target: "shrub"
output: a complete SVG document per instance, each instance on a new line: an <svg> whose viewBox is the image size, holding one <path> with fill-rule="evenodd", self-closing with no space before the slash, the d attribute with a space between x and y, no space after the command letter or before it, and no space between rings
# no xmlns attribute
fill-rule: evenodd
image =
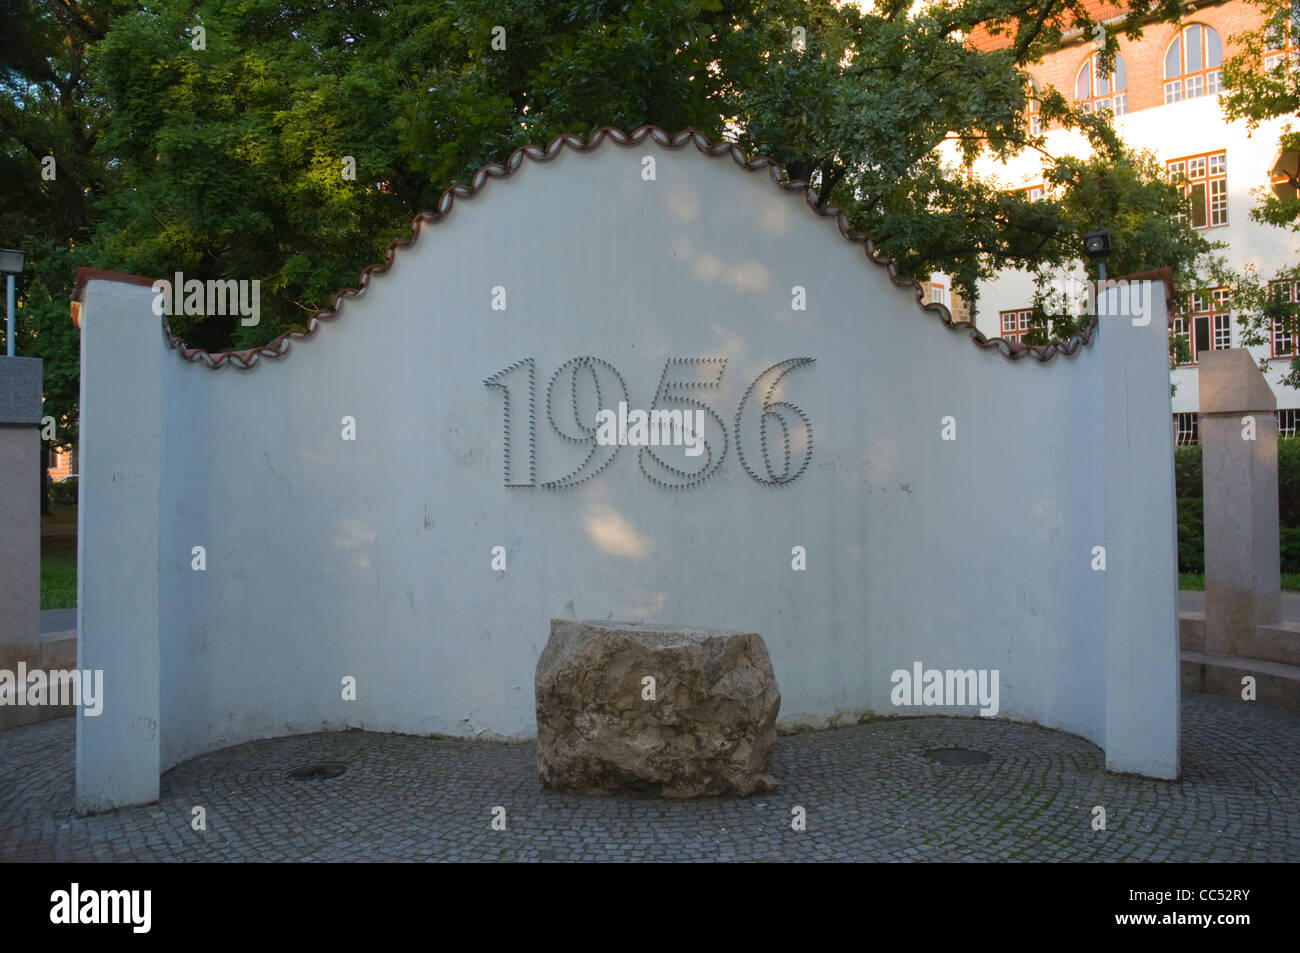
<svg viewBox="0 0 1300 953"><path fill-rule="evenodd" d="M1281 568L1284 573L1300 573L1300 527L1285 527L1280 530L1280 542Z"/></svg>
<svg viewBox="0 0 1300 953"><path fill-rule="evenodd" d="M62 505L76 505L78 501L78 482L76 477L70 477L62 481L50 483L50 502Z"/></svg>
<svg viewBox="0 0 1300 953"><path fill-rule="evenodd" d="M1175 466L1176 498L1203 498L1202 485L1202 449L1199 445L1175 447Z"/></svg>
<svg viewBox="0 0 1300 953"><path fill-rule="evenodd" d="M1204 573L1203 485L1202 448L1197 445L1175 448L1175 473L1177 505L1179 572ZM1287 438L1278 440L1278 468L1281 571L1285 573L1300 573L1300 438Z"/></svg>
<svg viewBox="0 0 1300 953"><path fill-rule="evenodd" d="M1286 438L1278 440L1279 523L1281 527L1300 527L1300 438ZM1176 497L1181 498L1203 498L1203 468L1202 447L1198 445L1175 448L1175 469Z"/></svg>
<svg viewBox="0 0 1300 953"><path fill-rule="evenodd" d="M1300 437L1278 440L1279 523L1283 527L1300 527Z"/></svg>
<svg viewBox="0 0 1300 953"><path fill-rule="evenodd" d="M1201 497L1179 497L1177 501L1178 543L1178 568L1180 572L1204 573L1203 504Z"/></svg>

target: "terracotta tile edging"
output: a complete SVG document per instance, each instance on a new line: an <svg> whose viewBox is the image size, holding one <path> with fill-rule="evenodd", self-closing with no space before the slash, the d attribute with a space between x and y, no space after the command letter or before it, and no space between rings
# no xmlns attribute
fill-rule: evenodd
<svg viewBox="0 0 1300 953"><path fill-rule="evenodd" d="M562 134L543 147L531 143L518 148L502 163L488 163L475 172L468 185L453 184L440 195L435 211L420 212L412 221L410 237L395 239L385 248L385 262L369 265L359 274L358 287L341 289L333 295L332 306L310 315L306 329L290 329L263 346L243 350L215 353L188 347L173 333L164 315L162 327L168 347L179 352L181 359L215 370L227 365L243 371L254 368L262 358L275 361L288 355L294 341L310 340L319 332L322 322L338 319L344 299L361 297L366 292L371 276L386 273L393 264L398 250L410 247L417 239L422 226L438 224L448 216L457 198L472 199L491 179L508 177L521 169L526 158L541 163L555 159L565 148L580 152L592 151L607 140L626 148L650 139L664 148L678 149L690 144L709 157L729 156L743 171L767 170L774 184L785 191L802 192L809 207L820 216L833 219L845 240L863 247L869 261L884 268L895 286L911 290L920 309L938 318L949 330L966 330L974 344L981 349L996 349L1010 361L1029 356L1040 362L1050 362L1057 354L1072 355L1083 345L1090 343L1097 326L1096 316L1088 328L1066 340L1031 346L1000 338L988 338L969 321L955 321L944 304L924 301L924 288L915 280L899 278L896 262L881 254L870 237L852 230L846 213L837 206L818 207L814 190L801 180L786 182L784 168L768 157L748 158L738 145L726 141L714 143L698 131L689 128L672 135L653 125L643 125L628 133L612 127L597 128L586 141L574 133ZM83 279L79 268L77 293L74 297L74 324L79 316L79 296L86 280L101 277L152 285L151 279L86 269L89 278Z"/></svg>
<svg viewBox="0 0 1300 953"><path fill-rule="evenodd" d="M81 306L84 299L85 285L91 280L107 280L136 285L153 286L155 279L121 272L92 268L82 266L77 268L74 290L71 298L70 309L74 327L80 330Z"/></svg>

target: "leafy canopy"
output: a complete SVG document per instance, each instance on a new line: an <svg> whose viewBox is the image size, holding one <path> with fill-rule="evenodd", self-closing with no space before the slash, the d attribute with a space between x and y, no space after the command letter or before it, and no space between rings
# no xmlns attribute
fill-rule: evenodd
<svg viewBox="0 0 1300 953"><path fill-rule="evenodd" d="M259 345L325 306L423 210L434 208L443 189L521 145L609 125L629 129L649 122L674 132L689 126L771 157L815 189L818 202L836 204L911 276L945 270L973 303L977 281L1010 266L1045 272L1078 259L1081 232L1110 228L1115 274L1168 265L1189 271L1206 244L1177 218L1182 199L1151 160L1125 151L1104 117L1082 115L1052 88L1036 91L1044 121L1083 130L1095 153L1088 159L1046 155L1045 139L1028 128L1028 65L1092 22L1082 0L941 0L922 7L885 0L869 12L824 0L418 0L389 7L359 0L319 4L295 0L164 0L144 6L104 0L3 0L7 28L0 46L0 240L28 248L33 266L23 281L22 352L43 354L71 390L59 398L66 416L75 420L75 338L67 320L67 297L77 264L151 275L261 280L262 321L245 328L234 317L173 318L188 343L211 350ZM955 144L962 160L1038 148L1046 156L1049 198L1035 204L940 158L943 143ZM1120 31L1136 36L1145 18L1177 16L1176 0L1136 0L1106 36L1112 54ZM1006 35L1008 47L985 53L965 40L975 29ZM42 181L39 160L50 153L58 159L58 180ZM355 180L342 175L346 158L355 160Z"/></svg>

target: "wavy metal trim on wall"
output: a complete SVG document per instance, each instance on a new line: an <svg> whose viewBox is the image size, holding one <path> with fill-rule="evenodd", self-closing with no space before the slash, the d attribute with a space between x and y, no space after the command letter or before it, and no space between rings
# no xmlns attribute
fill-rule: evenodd
<svg viewBox="0 0 1300 953"><path fill-rule="evenodd" d="M173 334L164 316L163 331L168 345L186 361L214 369L229 366L246 371L257 365L262 358L277 360L288 354L294 341L312 339L323 323L339 317L344 298L359 298L366 292L371 276L385 273L393 264L398 250L414 244L422 226L440 223L450 212L457 197L472 198L493 178L505 178L519 170L526 158L540 163L552 160L567 147L578 152L593 150L607 139L621 146L634 146L649 138L664 148L677 149L690 144L709 157L729 156L746 172L767 168L773 183L785 191L802 191L808 205L820 216L833 218L845 240L862 245L870 262L886 268L893 284L913 290L919 308L938 317L950 330L966 330L977 348L995 348L1005 357L1013 360L1028 356L1045 363L1059 354L1071 355L1090 340L1098 322L1095 316L1087 329L1067 340L1034 347L1001 338L987 338L970 322L955 322L945 305L923 301L924 289L914 280L900 278L895 262L878 252L869 236L851 230L847 215L836 206L818 207L814 190L801 180L786 182L783 168L769 157L748 158L738 145L726 142L714 143L701 133L689 128L672 136L656 126L641 126L629 134L610 127L597 128L586 141L576 134L561 134L544 147L528 144L513 151L504 164L492 163L477 169L468 185L453 184L440 195L436 211L419 213L411 224L411 237L393 240L385 249L385 261L365 267L359 278L359 288L345 288L334 294L333 307L316 312L308 320L306 330L288 330L264 346L216 354L188 347Z"/></svg>

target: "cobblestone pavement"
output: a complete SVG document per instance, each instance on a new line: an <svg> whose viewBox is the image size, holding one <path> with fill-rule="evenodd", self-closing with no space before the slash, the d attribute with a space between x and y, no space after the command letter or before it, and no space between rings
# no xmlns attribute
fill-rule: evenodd
<svg viewBox="0 0 1300 953"><path fill-rule="evenodd" d="M780 789L766 796L678 801L570 796L543 791L535 775L535 746L483 744L352 731L291 737L241 745L191 760L163 776L160 803L82 819L73 814L74 719L66 718L0 732L0 861L49 860L504 860L761 860L959 860L1300 861L1300 713L1191 693L1183 700L1183 781L1174 783L1105 774L1101 750L1080 738L1043 728L1000 721L935 717L887 719L853 727L781 737L772 764ZM985 765L942 766L926 756L927 749L972 748L992 756ZM288 769L324 760L346 763L346 773L331 779L286 780ZM191 808L206 808L207 831L191 830ZM807 830L791 830L792 808L806 808ZM1095 804L1106 808L1106 831L1090 828ZM506 830L492 830L492 809L506 808Z"/></svg>

